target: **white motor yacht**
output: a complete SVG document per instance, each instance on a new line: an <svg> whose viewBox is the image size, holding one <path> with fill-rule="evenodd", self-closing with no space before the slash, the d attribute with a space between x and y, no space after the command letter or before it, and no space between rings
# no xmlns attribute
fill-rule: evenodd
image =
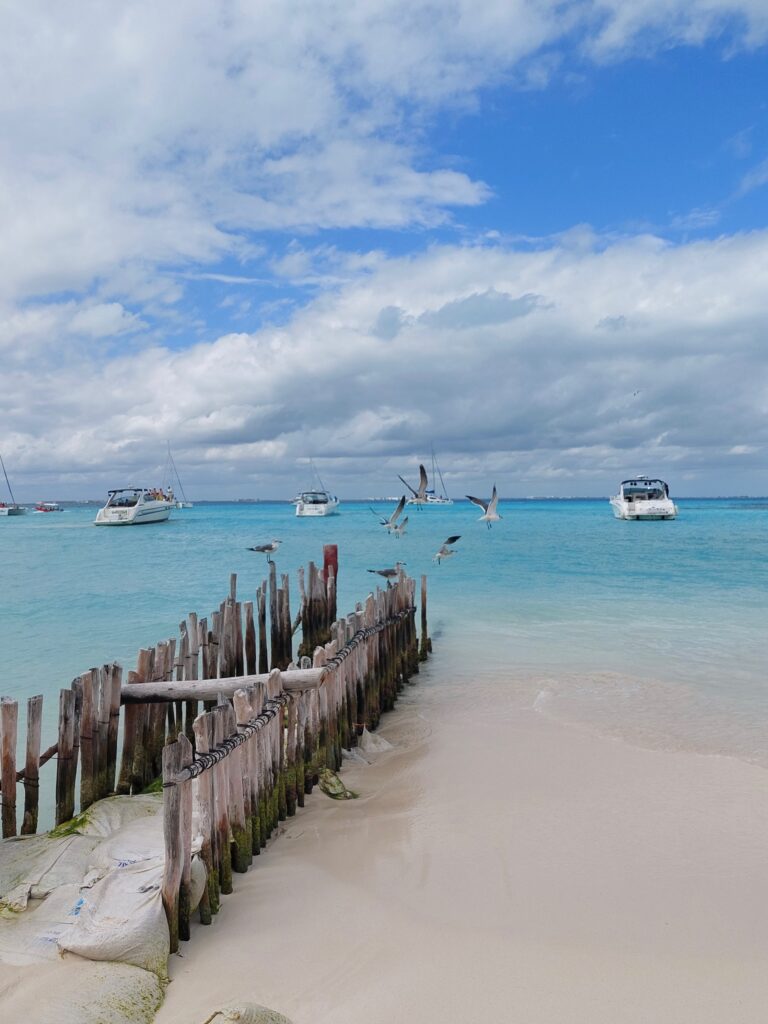
<svg viewBox="0 0 768 1024"><path fill-rule="evenodd" d="M327 516L335 513L340 502L336 496L324 490L302 492L293 500L296 507L296 516Z"/></svg>
<svg viewBox="0 0 768 1024"><path fill-rule="evenodd" d="M176 500L172 492L159 489L137 488L110 489L107 504L98 511L94 525L113 525L117 526L142 524L166 521L176 506Z"/></svg>
<svg viewBox="0 0 768 1024"><path fill-rule="evenodd" d="M645 476L639 476L632 479L622 481L619 494L610 498L615 517L624 520L666 520L675 519L678 513L678 508L670 498L668 485L660 479L652 479Z"/></svg>

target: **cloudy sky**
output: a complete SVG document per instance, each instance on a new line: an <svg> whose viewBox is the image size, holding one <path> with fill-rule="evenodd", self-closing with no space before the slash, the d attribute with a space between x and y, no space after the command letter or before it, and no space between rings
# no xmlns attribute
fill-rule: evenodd
<svg viewBox="0 0 768 1024"><path fill-rule="evenodd" d="M341 496L394 493L397 472L410 473L435 444L451 493L499 488L507 496L608 494L623 475L645 472L667 477L675 494L768 493L768 4L763 0L319 0L129 0L111 5L92 0L28 0L0 9L0 446L18 499L99 497L107 487L159 481L169 440L190 498L287 497L311 480L308 458Z"/></svg>

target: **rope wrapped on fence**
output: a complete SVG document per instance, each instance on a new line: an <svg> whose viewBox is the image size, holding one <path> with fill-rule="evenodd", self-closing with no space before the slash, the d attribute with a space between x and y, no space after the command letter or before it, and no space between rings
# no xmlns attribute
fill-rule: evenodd
<svg viewBox="0 0 768 1024"><path fill-rule="evenodd" d="M409 607L372 626L363 628L357 631L336 654L328 658L324 666L327 671L333 670L342 664L355 648L366 639L381 632L390 626L398 623L415 612L415 607Z"/></svg>
<svg viewBox="0 0 768 1024"><path fill-rule="evenodd" d="M234 750L264 728L289 701L289 694L282 693L277 696L266 700L261 712L245 725L240 727L238 732L229 736L207 752L197 754L192 762L178 773L173 779L163 782L164 789L198 777L222 761Z"/></svg>

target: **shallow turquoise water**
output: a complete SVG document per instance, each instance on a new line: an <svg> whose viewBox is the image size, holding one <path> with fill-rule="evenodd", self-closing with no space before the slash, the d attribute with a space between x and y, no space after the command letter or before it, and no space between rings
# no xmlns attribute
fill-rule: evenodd
<svg viewBox="0 0 768 1024"><path fill-rule="evenodd" d="M502 682L539 709L646 743L733 754L764 764L768 725L768 634L764 622L768 599L768 502L737 500L683 500L677 522L627 523L614 520L607 501L523 501L502 503L503 520L488 531L467 502L440 509L411 510L408 531L402 540L387 537L364 503L345 503L335 518L297 520L289 504L202 505L175 512L170 522L131 529L94 529L95 506L0 521L0 639L3 648L0 693L21 698L40 692L48 695L44 746L53 727L58 689L88 667L114 659L132 668L137 649L176 633L180 619L190 611L208 614L228 592L229 573L238 572L240 598L251 598L265 573L265 558L247 551L248 545L277 537L284 541L277 558L279 571L291 573L293 611L296 607L295 569L310 559L322 561L322 543L337 542L340 553L339 610L347 612L368 592L374 579L365 570L404 560L411 574L429 573L430 625L436 637L436 665L444 672L499 671ZM461 535L456 556L437 567L430 557L453 532Z"/></svg>

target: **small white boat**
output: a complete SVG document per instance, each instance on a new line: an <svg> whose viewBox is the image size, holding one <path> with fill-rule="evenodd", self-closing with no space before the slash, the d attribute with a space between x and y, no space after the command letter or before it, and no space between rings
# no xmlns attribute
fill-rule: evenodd
<svg viewBox="0 0 768 1024"><path fill-rule="evenodd" d="M1 455L0 457L0 463L11 500L10 505L4 502L0 502L0 516L4 517L15 516L20 516L26 514L29 509L16 503L5 468Z"/></svg>
<svg viewBox="0 0 768 1024"><path fill-rule="evenodd" d="M33 513L37 513L63 512L64 510L61 505L55 502L38 502Z"/></svg>
<svg viewBox="0 0 768 1024"><path fill-rule="evenodd" d="M160 489L135 488L110 489L107 504L98 511L94 524L119 526L152 523L166 521L176 506L176 500L172 491L164 491Z"/></svg>
<svg viewBox="0 0 768 1024"><path fill-rule="evenodd" d="M639 476L634 478L622 481L619 493L609 499L616 518L626 520L668 520L675 519L678 513L678 508L670 498L668 485L663 480Z"/></svg>
<svg viewBox="0 0 768 1024"><path fill-rule="evenodd" d="M325 490L301 492L294 500L296 508L296 516L327 516L335 513L340 503L336 496Z"/></svg>

